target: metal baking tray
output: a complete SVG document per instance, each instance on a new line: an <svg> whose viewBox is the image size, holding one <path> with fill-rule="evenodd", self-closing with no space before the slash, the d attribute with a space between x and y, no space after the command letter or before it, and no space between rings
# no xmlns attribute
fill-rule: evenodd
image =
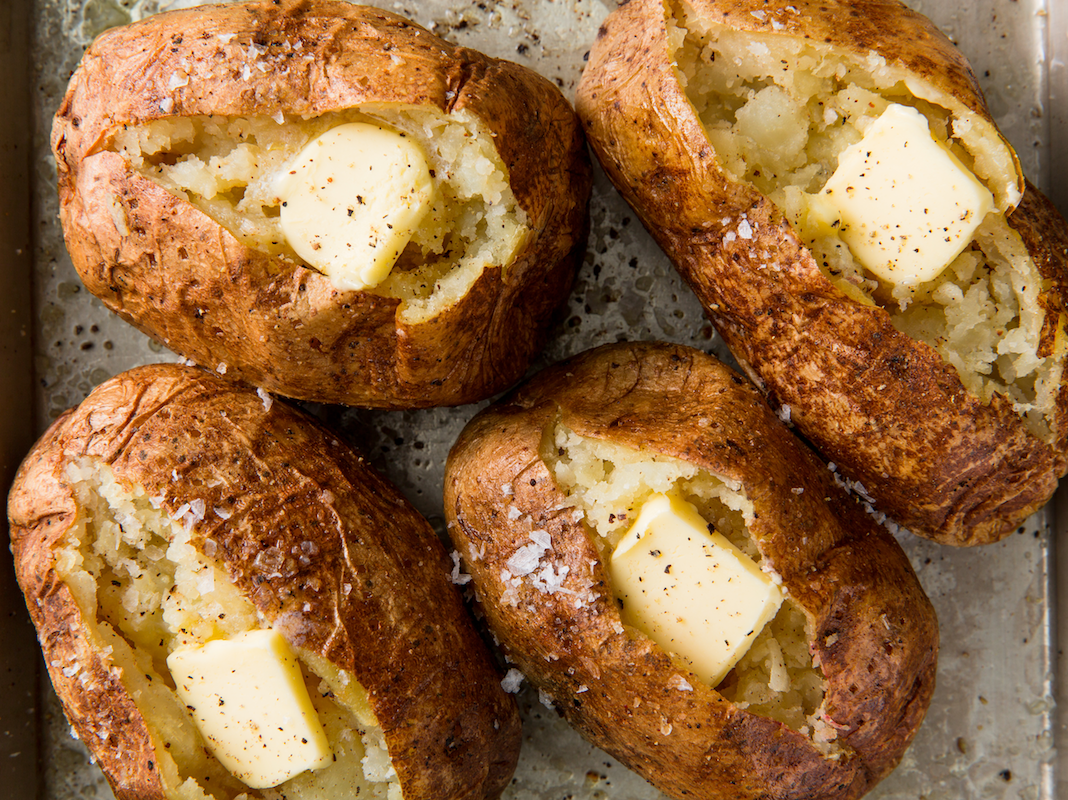
<svg viewBox="0 0 1068 800"><path fill-rule="evenodd" d="M1059 612L1057 586L1068 586L1068 547L1056 547L1057 532L1068 529L1068 512L1050 507L1035 515L1003 542L980 549L955 550L903 535L903 543L939 613L942 641L937 690L925 724L898 769L872 792L871 798L1015 798L1041 800L1068 796L1068 714L1059 703L1068 675L1067 659L1059 659L1058 641L1068 641L1068 614ZM81 287L62 244L48 139L52 115L84 46L102 29L171 8L195 5L187 0L0 0L0 164L5 189L0 195L0 299L0 481L5 489L32 440L64 409L77 403L100 381L133 365L177 358L111 315ZM931 17L970 57L996 119L1017 149L1028 176L1068 213L1068 3L1061 0L911 0L910 5ZM598 172L591 208L593 232L570 303L538 367L599 344L624 339L672 340L724 355L698 304L604 176ZM105 800L112 793L80 743L74 740L48 684L4 546L0 555L0 795L21 800ZM570 97L599 24L615 2L594 0L388 0L377 4L412 18L446 38L529 66L550 78ZM585 743L528 689L519 696L525 719L524 752L507 798L511 800L650 800L663 796L607 755ZM444 459L458 431L480 406L409 412L376 412L317 406L312 410L341 429L442 530L441 490Z"/></svg>

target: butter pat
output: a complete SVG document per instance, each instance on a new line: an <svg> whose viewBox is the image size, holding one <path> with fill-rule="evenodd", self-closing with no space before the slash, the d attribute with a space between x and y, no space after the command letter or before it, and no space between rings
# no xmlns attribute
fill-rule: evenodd
<svg viewBox="0 0 1068 800"><path fill-rule="evenodd" d="M708 525L691 503L658 493L642 506L638 518L611 554L610 574L616 596L622 601L622 621L641 631L664 649L678 656L709 686L715 687L742 657L782 603L782 593L766 574L748 557L719 533L709 531Z"/></svg>
<svg viewBox="0 0 1068 800"><path fill-rule="evenodd" d="M274 787L304 771L317 769L332 763L332 751L310 699L295 656L285 639L273 630L253 630L227 640L214 640L203 645L174 650L166 659L181 701L190 709L196 725L212 753L229 772L252 789Z"/></svg>
<svg viewBox="0 0 1068 800"><path fill-rule="evenodd" d="M307 144L278 180L275 189L281 203L280 222L285 239L302 259L328 276L339 290L359 290L375 286L385 279L433 203L434 186L422 147L401 134L366 123L348 123L332 128Z"/></svg>
<svg viewBox="0 0 1068 800"><path fill-rule="evenodd" d="M992 195L947 147L933 139L926 118L913 108L894 103L872 124L859 142L841 153L838 167L823 189L811 199L810 212L826 228L837 229L858 262L877 277L896 285L913 286L936 278L972 240L975 230L994 205Z"/></svg>

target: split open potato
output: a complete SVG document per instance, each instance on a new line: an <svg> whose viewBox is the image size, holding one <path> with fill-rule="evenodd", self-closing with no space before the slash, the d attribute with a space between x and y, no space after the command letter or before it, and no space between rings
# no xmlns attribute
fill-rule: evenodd
<svg viewBox="0 0 1068 800"><path fill-rule="evenodd" d="M585 248L590 169L579 122L556 86L526 68L450 44L393 13L331 0L287 1L198 7L159 15L102 34L86 52L53 123L52 143L58 168L61 217L71 258L86 286L120 316L196 363L293 398L380 408L405 408L460 404L484 398L518 380L543 343L557 307L564 301Z"/></svg>
<svg viewBox="0 0 1068 800"><path fill-rule="evenodd" d="M487 619L505 654L581 733L674 798L855 798L865 793L897 764L924 718L934 686L939 631L933 609L898 542L835 483L825 465L790 433L745 379L701 351L664 344L620 344L598 348L546 370L469 422L451 453L446 468L445 505L448 527Z"/></svg>
<svg viewBox="0 0 1068 800"><path fill-rule="evenodd" d="M364 797L392 800L497 798L512 776L520 745L519 715L450 578L454 566L426 519L354 452L305 414L194 368L161 365L133 369L100 385L81 405L58 419L23 462L11 492L8 509L16 573L41 642L49 674L76 736L84 742L121 800L313 800Z"/></svg>

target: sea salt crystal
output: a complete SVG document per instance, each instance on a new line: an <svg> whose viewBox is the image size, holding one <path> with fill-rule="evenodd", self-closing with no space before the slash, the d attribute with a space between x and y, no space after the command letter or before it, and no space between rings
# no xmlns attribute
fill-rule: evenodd
<svg viewBox="0 0 1068 800"><path fill-rule="evenodd" d="M459 552L455 550L450 553L454 565L450 577L453 584L458 585L464 585L470 582L472 578L470 574L460 572L461 561Z"/></svg>
<svg viewBox="0 0 1068 800"><path fill-rule="evenodd" d="M214 512L220 519L227 520L232 517L232 512L224 508L218 507L214 507Z"/></svg>
<svg viewBox="0 0 1068 800"><path fill-rule="evenodd" d="M738 226L738 236L746 240L752 239L753 235L753 229L750 223L746 220L742 220Z"/></svg>
<svg viewBox="0 0 1068 800"><path fill-rule="evenodd" d="M501 681L501 686L504 691L508 693L514 694L518 692L525 678L522 672L514 668L510 668Z"/></svg>
<svg viewBox="0 0 1068 800"><path fill-rule="evenodd" d="M545 549L551 549L552 543L550 534L546 530L535 529L529 535L531 540L540 545Z"/></svg>
<svg viewBox="0 0 1068 800"><path fill-rule="evenodd" d="M542 704L546 707L550 709L554 709L554 702L552 697L546 692L542 689L539 688L539 699Z"/></svg>
<svg viewBox="0 0 1068 800"><path fill-rule="evenodd" d="M669 681L669 686L679 691L693 691L693 686L683 677L675 673Z"/></svg>
<svg viewBox="0 0 1068 800"><path fill-rule="evenodd" d="M174 100L171 98L164 98L159 104L160 110L164 113L171 113L174 108Z"/></svg>
<svg viewBox="0 0 1068 800"><path fill-rule="evenodd" d="M534 544L530 544L518 549L507 562L507 566L515 575L522 576L529 574L537 567L544 550Z"/></svg>
<svg viewBox="0 0 1068 800"><path fill-rule="evenodd" d="M257 388L257 394L261 400L263 405L264 411L270 411L274 401L272 396L262 388Z"/></svg>

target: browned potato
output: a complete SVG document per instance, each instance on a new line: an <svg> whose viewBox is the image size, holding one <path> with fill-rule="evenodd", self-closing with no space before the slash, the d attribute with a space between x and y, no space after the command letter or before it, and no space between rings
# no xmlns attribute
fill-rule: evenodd
<svg viewBox="0 0 1068 800"><path fill-rule="evenodd" d="M690 348L658 344L621 344L602 347L550 368L472 420L448 457L444 503L450 530L489 622L505 653L581 733L675 798L856 798L896 766L924 717L934 685L939 631L933 609L897 542L831 481L831 472L776 419L755 388L719 362ZM632 609L633 600L615 576L617 554L656 492L692 503L704 523L745 554L784 597L776 614L722 681L710 686L681 649L656 642ZM676 557L661 570L668 577L685 565ZM698 620L704 612L691 609L678 615Z"/></svg>
<svg viewBox="0 0 1068 800"><path fill-rule="evenodd" d="M193 368L161 365L137 368L109 380L50 428L21 466L8 502L14 561L54 686L76 733L99 763L120 800L270 800L495 798L512 776L520 744L520 718L449 577L453 566L428 523L354 452L306 415ZM280 637L300 666L295 682L308 696L328 746L320 763L267 788L225 765L215 743L219 730L193 723L206 706L175 690L187 677L171 664L175 654L204 653L203 645L232 647L249 632ZM265 681L252 702L269 710L261 726L290 730L293 720L276 711ZM299 745L289 742L267 750L272 769ZM236 708L232 693L216 682L219 708ZM221 657L226 672L239 668L239 649ZM256 671L237 673L241 684L267 680ZM233 730L243 725L240 711L222 719Z"/></svg>
<svg viewBox="0 0 1068 800"><path fill-rule="evenodd" d="M57 161L62 222L73 263L89 289L126 320L197 363L289 397L385 409L471 403L503 389L520 377L544 340L554 312L567 295L585 244L591 168L575 113L553 84L525 68L456 46L389 12L329 0L285 1L199 8L167 13L101 35L87 51L55 118L52 141ZM410 195L373 170L390 159L370 155L360 164L367 191L339 159L324 180L345 188L329 209L296 210L288 177L326 134L351 125L372 126L408 143L426 164Z"/></svg>
<svg viewBox="0 0 1068 800"><path fill-rule="evenodd" d="M912 531L944 543L964 545L997 541L1048 500L1068 465L1068 400L1064 373L1068 236L1063 219L1037 191L1024 185L1015 154L996 128L965 59L931 23L894 0L787 2L633 0L608 17L591 52L576 104L594 148L610 176L687 280L741 365L782 413L857 485L858 492ZM936 251L942 233L912 234L886 205L925 211L928 200L901 202L873 176L881 160L880 180L920 185L928 163L902 148L923 143L959 166L960 183L939 183L930 196L948 204L954 220L979 222L974 232L952 230L943 239L961 251ZM897 150L869 147L881 120L894 115L917 120L921 130ZM884 207L871 212L824 205L851 192L865 180ZM870 170L851 173L865 146ZM971 185L986 205L965 206ZM914 249L924 269L904 270ZM866 233L887 249L867 249Z"/></svg>

